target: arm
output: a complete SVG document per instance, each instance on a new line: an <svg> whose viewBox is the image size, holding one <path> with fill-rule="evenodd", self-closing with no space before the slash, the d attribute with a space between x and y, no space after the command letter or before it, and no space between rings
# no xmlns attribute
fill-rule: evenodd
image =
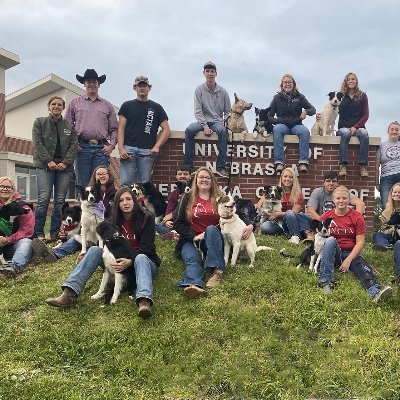
<svg viewBox="0 0 400 400"><path fill-rule="evenodd" d="M380 178L379 169L379 168L381 164L381 145L380 145L377 151L376 167L375 174L376 179L375 184L377 190L379 191Z"/></svg>
<svg viewBox="0 0 400 400"><path fill-rule="evenodd" d="M228 116L231 108L231 104L230 100L229 95L226 91L225 93L224 102L224 112L223 119L225 120Z"/></svg>
<svg viewBox="0 0 400 400"><path fill-rule="evenodd" d="M368 98L366 94L364 94L363 110L363 114L359 121L356 121L358 122L354 124L354 128L357 129L361 127L362 126L364 126L367 121L369 117L369 111Z"/></svg>
<svg viewBox="0 0 400 400"><path fill-rule="evenodd" d="M121 159L126 159L130 157L124 148L124 133L127 119L122 115L119 115L118 130L117 142L118 144L118 149L120 156Z"/></svg>
<svg viewBox="0 0 400 400"><path fill-rule="evenodd" d="M150 151L151 154L154 155L158 154L160 149L165 142L167 141L171 134L170 128L169 125L168 120L164 120L161 124L160 127L161 125L162 130L157 139L156 143Z"/></svg>
<svg viewBox="0 0 400 400"><path fill-rule="evenodd" d="M178 211L176 220L173 227L179 234L181 239L184 242L189 241L193 241L196 235L193 231L191 231L189 222L186 219L186 210L188 203L189 196L186 195L182 197L181 201L178 206Z"/></svg>
<svg viewBox="0 0 400 400"><path fill-rule="evenodd" d="M47 164L52 161L53 161L53 159L45 145L43 139L42 132L41 119L37 118L34 122L32 130L32 139L35 150L36 155L39 156L40 159Z"/></svg>
<svg viewBox="0 0 400 400"><path fill-rule="evenodd" d="M118 130L118 122L116 114L114 109L112 105L110 104L109 103L110 111L110 112L108 120L108 130L110 141L110 147L111 145L113 150L114 149L117 142Z"/></svg>
<svg viewBox="0 0 400 400"><path fill-rule="evenodd" d="M308 100L304 97L303 98L302 107L307 116L312 116L316 114L316 110L315 107L310 104Z"/></svg>
<svg viewBox="0 0 400 400"><path fill-rule="evenodd" d="M70 127L71 129L71 140L70 140L68 148L64 158L62 162L67 166L69 165L73 165L76 155L78 151L78 138L75 131L74 127Z"/></svg>
<svg viewBox="0 0 400 400"><path fill-rule="evenodd" d="M357 211L361 214L364 214L365 212L365 204L362 200L357 197L352 197L350 200L350 204L354 206Z"/></svg>
<svg viewBox="0 0 400 400"><path fill-rule="evenodd" d="M349 255L344 259L339 269L340 272L347 272L349 269L351 263L361 252L364 247L365 243L365 234L361 235L357 235L356 238L356 243Z"/></svg>
<svg viewBox="0 0 400 400"><path fill-rule="evenodd" d="M311 218L314 220L320 220L320 215L316 212L316 208L312 206L307 206L306 209L306 214Z"/></svg>
<svg viewBox="0 0 400 400"><path fill-rule="evenodd" d="M75 119L74 104L74 100L72 100L67 109L64 119L71 125L75 126Z"/></svg>
<svg viewBox="0 0 400 400"><path fill-rule="evenodd" d="M195 89L194 100L194 111L195 119L202 125L204 130L208 128L208 126L203 113L202 104L202 97L200 88Z"/></svg>
<svg viewBox="0 0 400 400"><path fill-rule="evenodd" d="M19 224L19 228L17 232L13 233L8 237L7 236L7 241L11 244L15 244L19 240L25 238L30 238L33 236L34 232L35 220L34 215L32 211L28 205L23 207L30 211L26 214L18 217Z"/></svg>

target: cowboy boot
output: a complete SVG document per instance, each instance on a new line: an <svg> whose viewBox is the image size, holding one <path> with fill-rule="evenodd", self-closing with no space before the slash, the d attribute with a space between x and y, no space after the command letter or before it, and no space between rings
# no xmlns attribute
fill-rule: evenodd
<svg viewBox="0 0 400 400"><path fill-rule="evenodd" d="M65 287L62 294L58 297L45 300L46 303L54 307L66 308L70 308L74 306L76 304L78 295L70 288L69 287Z"/></svg>

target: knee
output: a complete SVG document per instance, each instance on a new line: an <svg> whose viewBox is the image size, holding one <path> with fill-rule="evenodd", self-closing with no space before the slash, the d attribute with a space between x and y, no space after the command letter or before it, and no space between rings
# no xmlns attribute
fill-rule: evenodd
<svg viewBox="0 0 400 400"><path fill-rule="evenodd" d="M345 140L349 141L351 137L351 131L349 129L345 128L346 129L342 128L338 130L338 133L341 138L341 142L343 140Z"/></svg>
<svg viewBox="0 0 400 400"><path fill-rule="evenodd" d="M138 266L142 267L147 264L148 258L145 254L138 254L135 258L134 263L134 267L137 268Z"/></svg>
<svg viewBox="0 0 400 400"><path fill-rule="evenodd" d="M262 223L260 227L261 232L266 235L274 235L275 233L273 227L273 226L270 221L265 221L267 222Z"/></svg>
<svg viewBox="0 0 400 400"><path fill-rule="evenodd" d="M287 210L285 213L285 217L286 219L290 218L288 219L296 218L296 215L294 211L292 210Z"/></svg>
<svg viewBox="0 0 400 400"><path fill-rule="evenodd" d="M394 245L394 248L395 252L399 252L400 250L400 240L397 240Z"/></svg>
<svg viewBox="0 0 400 400"><path fill-rule="evenodd" d="M337 241L335 240L337 239L331 236L327 238L324 245L324 255L325 253L326 252L330 252L334 250L336 246Z"/></svg>

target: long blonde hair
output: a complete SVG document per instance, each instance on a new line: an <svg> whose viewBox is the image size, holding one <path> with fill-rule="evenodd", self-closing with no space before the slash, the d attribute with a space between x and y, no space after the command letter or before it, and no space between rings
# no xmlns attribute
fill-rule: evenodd
<svg viewBox="0 0 400 400"><path fill-rule="evenodd" d="M290 78L293 82L293 92L299 92L296 82L293 76L292 75L287 73L282 76L280 86L280 91L283 92L283 82L285 78Z"/></svg>
<svg viewBox="0 0 400 400"><path fill-rule="evenodd" d="M217 183L215 176L207 167L200 167L195 173L192 183L191 189L189 193L189 199L186 212L186 217L187 221L191 222L192 218L192 211L193 205L196 200L199 196L199 192L197 184L197 178L200 172L205 171L210 174L211 180L210 199L214 209L217 210L217 205L216 198L224 195L220 190Z"/></svg>
<svg viewBox="0 0 400 400"><path fill-rule="evenodd" d="M0 185L6 180L10 181L12 188L12 196L4 203L6 204L10 203L15 200L15 195L16 193L14 181L9 177L5 176L4 177L0 177ZM0 197L1 199L1 194Z"/></svg>
<svg viewBox="0 0 400 400"><path fill-rule="evenodd" d="M290 198L290 202L293 207L296 203L297 203L302 192L299 182L298 178L293 169L294 168L287 167L281 173L278 185L283 188L284 188L282 181L283 173L284 175L285 171L289 172L292 176L293 179L292 184Z"/></svg>
<svg viewBox="0 0 400 400"><path fill-rule="evenodd" d="M396 206L392 198L392 194L395 187L398 186L400 187L400 183L395 183L392 187L389 192L388 198L385 209L383 210L382 214L383 214L389 218L390 218L391 215L395 213L396 209ZM397 210L399 207L398 205Z"/></svg>
<svg viewBox="0 0 400 400"><path fill-rule="evenodd" d="M356 85L354 91L354 97L355 99L359 99L362 97L363 93L359 88L358 83L358 78L355 73L351 72L350 72L346 74L343 81L341 85L340 92L344 95L348 93L349 89L347 85L347 79L350 75L354 75L356 79Z"/></svg>

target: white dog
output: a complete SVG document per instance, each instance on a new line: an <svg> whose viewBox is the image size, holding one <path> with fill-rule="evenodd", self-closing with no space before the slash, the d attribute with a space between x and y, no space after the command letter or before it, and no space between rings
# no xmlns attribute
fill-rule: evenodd
<svg viewBox="0 0 400 400"><path fill-rule="evenodd" d="M244 142L247 135L248 131L244 118L244 112L252 108L252 103L247 102L244 100L237 97L236 93L234 93L235 100L231 107L231 109L225 121L225 125L228 132L229 141L233 141L233 133L239 133L241 142Z"/></svg>
<svg viewBox="0 0 400 400"><path fill-rule="evenodd" d="M330 235L330 229L329 227L332 221L332 218L327 218L327 219L318 223L317 232L315 236L314 242L312 243L313 249L313 253L311 256L309 268L309 272L316 273L322 257L323 252L323 248L326 240Z"/></svg>
<svg viewBox="0 0 400 400"><path fill-rule="evenodd" d="M326 103L323 109L319 114L320 116L320 120L315 122L311 130L311 134L313 135L332 136L334 133L335 122L339 112L339 106L342 100L343 94L340 92L330 92L328 95L329 99Z"/></svg>
<svg viewBox="0 0 400 400"><path fill-rule="evenodd" d="M255 253L262 250L273 250L272 248L264 246L257 246L256 240L252 231L248 239L242 240L243 231L246 225L239 217L236 212L234 199L230 196L224 196L217 199L218 207L218 213L220 217L220 226L224 241L224 257L225 265L228 264L230 252L232 247L231 265L235 266L238 256L241 251L247 253L248 258L250 258L250 263L249 267L254 267Z"/></svg>

